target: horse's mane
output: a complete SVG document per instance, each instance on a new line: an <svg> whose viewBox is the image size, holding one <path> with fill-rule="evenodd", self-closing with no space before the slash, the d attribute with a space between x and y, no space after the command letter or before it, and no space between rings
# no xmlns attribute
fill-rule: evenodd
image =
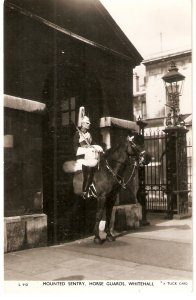
<svg viewBox="0 0 196 300"><path fill-rule="evenodd" d="M117 144L109 149L106 150L103 156L105 160L106 159L110 157L117 152L121 152L124 148L122 144L118 143L120 144Z"/></svg>
<svg viewBox="0 0 196 300"><path fill-rule="evenodd" d="M111 149L107 149L102 157L103 159L107 159L112 157L113 155L118 154L123 154L121 153L125 152L126 146L127 145L126 142L124 143L118 143L110 148ZM134 134L134 142L138 145L142 145L143 143L143 138L142 136L138 134Z"/></svg>

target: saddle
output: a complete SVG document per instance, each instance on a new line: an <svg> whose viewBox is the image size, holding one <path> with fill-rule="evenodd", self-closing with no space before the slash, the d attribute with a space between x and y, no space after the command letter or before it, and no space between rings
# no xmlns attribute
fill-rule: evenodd
<svg viewBox="0 0 196 300"><path fill-rule="evenodd" d="M76 156L77 160L66 161L63 165L63 169L65 173L74 173L73 184L74 188L74 192L77 194L81 194L83 191L83 187L82 189L83 183L83 176L82 165L83 165L87 167L94 168L98 165L100 159L100 155L103 151L102 147L98 145L93 145L90 147L80 147L78 148ZM91 184L86 192L86 197L88 198L92 197L96 198L97 194L96 189L94 183L91 183Z"/></svg>
<svg viewBox="0 0 196 300"><path fill-rule="evenodd" d="M63 166L63 170L67 173L74 173L73 179L73 183L74 193L77 195L81 195L83 191L83 182L84 180L82 168L81 170L76 170L76 166L77 162L75 161L66 161ZM96 188L94 182L92 182L88 189L86 197L88 198L92 197L96 198L97 196Z"/></svg>

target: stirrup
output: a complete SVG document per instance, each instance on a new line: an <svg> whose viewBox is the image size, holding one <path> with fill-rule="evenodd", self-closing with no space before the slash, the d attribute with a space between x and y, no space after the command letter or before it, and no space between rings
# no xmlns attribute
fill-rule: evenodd
<svg viewBox="0 0 196 300"><path fill-rule="evenodd" d="M82 196L84 200L85 199L87 198L87 192L82 192Z"/></svg>
<svg viewBox="0 0 196 300"><path fill-rule="evenodd" d="M92 196L90 192L90 191L86 192L83 192L82 195L83 199L88 199L92 197Z"/></svg>

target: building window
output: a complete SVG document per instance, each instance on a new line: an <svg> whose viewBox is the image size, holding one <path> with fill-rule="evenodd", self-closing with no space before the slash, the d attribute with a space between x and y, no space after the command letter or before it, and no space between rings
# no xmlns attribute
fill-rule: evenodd
<svg viewBox="0 0 196 300"><path fill-rule="evenodd" d="M146 86L146 80L147 80L145 75L144 78L144 86Z"/></svg>
<svg viewBox="0 0 196 300"><path fill-rule="evenodd" d="M61 105L61 114L62 126L68 126L72 121L75 125L76 111L75 105L76 105L75 97L71 97L69 98L63 99Z"/></svg>
<svg viewBox="0 0 196 300"><path fill-rule="evenodd" d="M142 101L141 106L142 117L143 119L146 118L147 113L146 110L146 101Z"/></svg>
<svg viewBox="0 0 196 300"><path fill-rule="evenodd" d="M136 92L139 92L139 76L137 74L135 78L136 78Z"/></svg>

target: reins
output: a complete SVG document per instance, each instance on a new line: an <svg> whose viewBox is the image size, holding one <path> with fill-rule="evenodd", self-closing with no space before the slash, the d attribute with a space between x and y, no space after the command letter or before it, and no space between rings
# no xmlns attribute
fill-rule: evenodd
<svg viewBox="0 0 196 300"><path fill-rule="evenodd" d="M126 189L127 184L130 182L135 172L136 167L137 165L135 161L135 163L131 174L128 180L125 183L124 177L122 177L114 172L114 171L110 166L106 158L105 162L106 160L106 166L108 170L112 175L119 185L124 189ZM125 164L121 162L120 162L118 163ZM119 177L120 179L117 178Z"/></svg>
<svg viewBox="0 0 196 300"><path fill-rule="evenodd" d="M107 159L105 159L106 165L106 167L118 184L124 189L126 189L126 188L128 184L132 179L134 175L136 167L137 167L137 163L135 160L135 163L133 165L133 169L127 181L125 183L125 181L124 177L121 176L115 173L111 166L109 164ZM131 144L133 147L135 151L140 152L138 148L135 143L131 140ZM115 161L121 164L125 164L125 162L124 162L113 160L114 161Z"/></svg>

